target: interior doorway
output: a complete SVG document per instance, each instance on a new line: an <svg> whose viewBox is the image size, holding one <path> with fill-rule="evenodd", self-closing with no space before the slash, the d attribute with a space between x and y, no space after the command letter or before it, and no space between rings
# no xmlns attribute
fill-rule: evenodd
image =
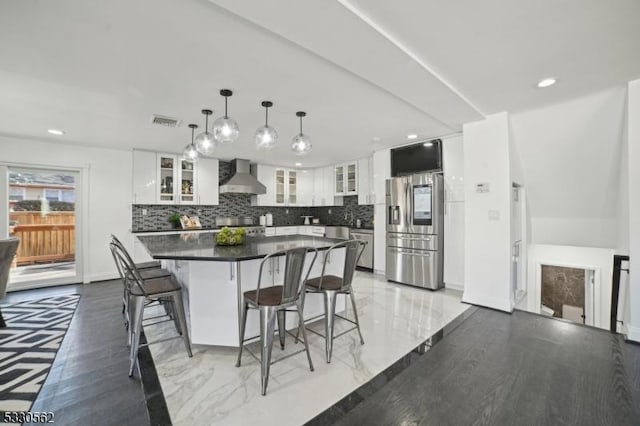
<svg viewBox="0 0 640 426"><path fill-rule="evenodd" d="M80 282L79 263L77 259L80 236L78 230L80 172L71 170L14 166L5 166L2 175L6 195L2 201L7 213L2 234L20 239L20 244L10 270L8 291Z"/></svg>
<svg viewBox="0 0 640 426"><path fill-rule="evenodd" d="M542 264L541 269L541 313L574 322L589 325L594 325L594 298L593 293L594 271L588 269Z"/></svg>

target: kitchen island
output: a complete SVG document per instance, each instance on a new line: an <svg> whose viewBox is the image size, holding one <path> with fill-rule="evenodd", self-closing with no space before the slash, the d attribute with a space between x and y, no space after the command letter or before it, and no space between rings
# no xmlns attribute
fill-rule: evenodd
<svg viewBox="0 0 640 426"><path fill-rule="evenodd" d="M183 286L189 332L192 343L196 344L239 347L239 328L244 292L257 288L260 265L264 257L273 252L303 246L316 248L319 252L309 277L316 277L321 274L323 261L329 247L342 241L337 239L297 235L266 237L261 236L247 237L244 244L239 246L216 246L213 233L185 233L170 235L149 235L137 237L152 257L162 261L163 267L173 272L176 278ZM261 288L282 284L284 273L284 256L270 258L264 266ZM304 313L305 319L316 317L324 312L324 303L321 294L307 294ZM344 264L344 249L333 250L327 262L326 274L342 276ZM247 319L245 339L259 336L259 316L255 310L250 310ZM297 313L287 312L286 324L293 328L297 327ZM335 311L345 311L346 297L339 297ZM313 257L313 253L309 253L304 270L305 274Z"/></svg>

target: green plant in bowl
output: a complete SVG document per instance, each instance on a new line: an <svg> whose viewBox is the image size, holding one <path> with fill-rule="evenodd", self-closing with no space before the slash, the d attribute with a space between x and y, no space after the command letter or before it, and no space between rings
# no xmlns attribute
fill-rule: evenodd
<svg viewBox="0 0 640 426"><path fill-rule="evenodd" d="M223 227L220 232L215 235L216 244L223 246L229 246L240 245L244 243L246 232L245 228L237 228L233 230L227 227Z"/></svg>

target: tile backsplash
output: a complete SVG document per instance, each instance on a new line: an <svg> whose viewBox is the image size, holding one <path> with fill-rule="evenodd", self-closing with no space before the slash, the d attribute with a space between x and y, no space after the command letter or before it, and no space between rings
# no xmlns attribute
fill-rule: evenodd
<svg viewBox="0 0 640 426"><path fill-rule="evenodd" d="M251 194L219 194L219 205L214 206L206 205L181 206L173 205L143 205L137 204L132 206L132 232L163 230L171 230L172 226L167 219L174 213L198 216L203 227L214 227L216 216L252 216L256 225L259 221L259 216L269 213L273 214L274 226L303 224L302 215L309 215L319 218L321 224L330 225L351 225L355 227L356 220L360 219L363 227L373 227L373 205L358 205L357 196L344 196L344 205L327 207L267 207L251 205ZM223 182L229 178L230 170L230 163L221 161L219 171L220 182ZM146 210L146 214L142 213Z"/></svg>

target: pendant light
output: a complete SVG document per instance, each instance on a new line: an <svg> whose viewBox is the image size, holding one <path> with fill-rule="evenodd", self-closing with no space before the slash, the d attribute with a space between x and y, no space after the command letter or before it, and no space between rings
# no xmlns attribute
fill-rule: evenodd
<svg viewBox="0 0 640 426"><path fill-rule="evenodd" d="M195 141L195 145L198 152L199 153L207 156L212 154L216 146L216 142L212 133L208 132L208 117L212 114L212 110L206 109L200 110L205 116L205 127L203 132L196 136Z"/></svg>
<svg viewBox="0 0 640 426"><path fill-rule="evenodd" d="M214 138L217 142L222 144L231 143L238 139L239 135L239 128L237 122L228 116L227 105L228 97L232 96L233 92L227 89L223 89L219 92L225 99L225 113L223 117L217 118L213 124L213 132Z"/></svg>
<svg viewBox="0 0 640 426"><path fill-rule="evenodd" d="M312 149L312 145L309 137L303 133L302 128L302 118L306 116L306 113L302 111L297 111L296 115L300 120L300 133L292 139L291 148L296 155L305 155L309 153Z"/></svg>
<svg viewBox="0 0 640 426"><path fill-rule="evenodd" d="M191 139L191 143L186 146L183 151L183 157L188 160L192 161L196 161L199 155L199 154L194 143L194 135L195 129L199 127L195 124L189 124L188 127L191 128L192 137Z"/></svg>
<svg viewBox="0 0 640 426"><path fill-rule="evenodd" d="M270 101L264 101L260 104L265 108L265 125L258 128L255 135L255 142L258 149L270 149L277 143L278 135L275 129L268 125L268 108L273 106L273 103Z"/></svg>

